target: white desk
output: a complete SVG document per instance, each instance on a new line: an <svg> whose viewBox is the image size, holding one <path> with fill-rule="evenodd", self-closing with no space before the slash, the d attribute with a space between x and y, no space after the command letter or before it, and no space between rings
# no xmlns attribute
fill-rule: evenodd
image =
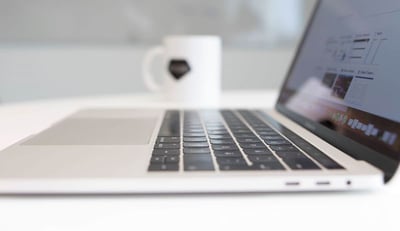
<svg viewBox="0 0 400 231"><path fill-rule="evenodd" d="M161 195L155 196L141 195L119 196L0 196L0 230L44 230L61 231L66 230L83 231L94 230L98 231L105 230L195 230L279 230L281 226L289 230L380 230L385 231L400 230L399 214L400 206L400 181L396 180L378 191L366 192L336 193L282 193L203 195ZM0 106L0 150L24 137L42 130L68 114L80 108L100 106L115 107L175 107L174 103L164 102L157 96L141 94L115 96L43 101L5 105ZM276 99L276 92L232 92L223 94L222 105L226 107L238 106L243 108L260 107L271 107Z"/></svg>

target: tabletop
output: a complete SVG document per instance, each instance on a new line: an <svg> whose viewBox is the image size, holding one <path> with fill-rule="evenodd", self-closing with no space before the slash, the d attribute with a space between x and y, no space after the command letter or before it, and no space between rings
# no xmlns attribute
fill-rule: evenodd
<svg viewBox="0 0 400 231"><path fill-rule="evenodd" d="M76 231L85 230L205 230L248 230L287 229L296 230L300 229L315 230L399 230L398 213L400 206L400 179L394 179L391 183L380 189L372 191L350 192L278 193L205 194L132 195L65 195L51 196L47 195L35 196L0 196L0 230L72 230ZM146 93L140 94L99 96L76 98L44 100L0 105L0 150L29 135L39 132L69 114L79 109L89 107L108 107L167 108L180 107L177 103L166 101L160 96ZM277 91L240 91L224 92L220 105L227 108L235 107L246 108L272 108L277 96Z"/></svg>

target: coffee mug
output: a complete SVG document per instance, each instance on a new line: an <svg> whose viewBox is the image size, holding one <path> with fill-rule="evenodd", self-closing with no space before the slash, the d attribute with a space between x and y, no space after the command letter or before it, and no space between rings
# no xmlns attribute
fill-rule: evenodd
<svg viewBox="0 0 400 231"><path fill-rule="evenodd" d="M211 106L218 105L221 89L221 39L217 36L196 35L188 36L168 36L163 39L162 45L151 48L144 57L143 64L143 76L145 84L151 91L163 93L167 99L181 102L185 104L192 105ZM157 56L162 57L162 80L158 83L150 71L152 63Z"/></svg>

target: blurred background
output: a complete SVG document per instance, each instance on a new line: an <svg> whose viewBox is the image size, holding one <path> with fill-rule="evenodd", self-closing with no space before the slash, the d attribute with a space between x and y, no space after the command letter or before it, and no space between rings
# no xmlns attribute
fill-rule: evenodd
<svg viewBox="0 0 400 231"><path fill-rule="evenodd" d="M222 85L224 90L242 89L244 90L278 88L292 59L293 53L315 2L314 0L172 0L164 1L152 0L0 0L0 103L5 103L41 99L109 94L121 94L147 91L141 78L141 61L147 49L160 43L163 36L171 34L214 34L222 36L224 45L223 62L223 78ZM156 68L154 73L161 73Z"/></svg>

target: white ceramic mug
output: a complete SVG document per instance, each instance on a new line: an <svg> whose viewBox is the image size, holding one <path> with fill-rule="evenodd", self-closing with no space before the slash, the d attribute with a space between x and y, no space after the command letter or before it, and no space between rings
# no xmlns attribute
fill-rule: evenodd
<svg viewBox="0 0 400 231"><path fill-rule="evenodd" d="M218 104L221 91L221 39L217 36L194 35L190 36L168 36L163 39L163 45L154 47L147 52L143 61L143 76L146 86L151 90L157 92L162 92L168 99L181 102L190 105L212 106ZM163 74L161 83L156 83L154 76L150 73L150 68L155 57L162 56Z"/></svg>

